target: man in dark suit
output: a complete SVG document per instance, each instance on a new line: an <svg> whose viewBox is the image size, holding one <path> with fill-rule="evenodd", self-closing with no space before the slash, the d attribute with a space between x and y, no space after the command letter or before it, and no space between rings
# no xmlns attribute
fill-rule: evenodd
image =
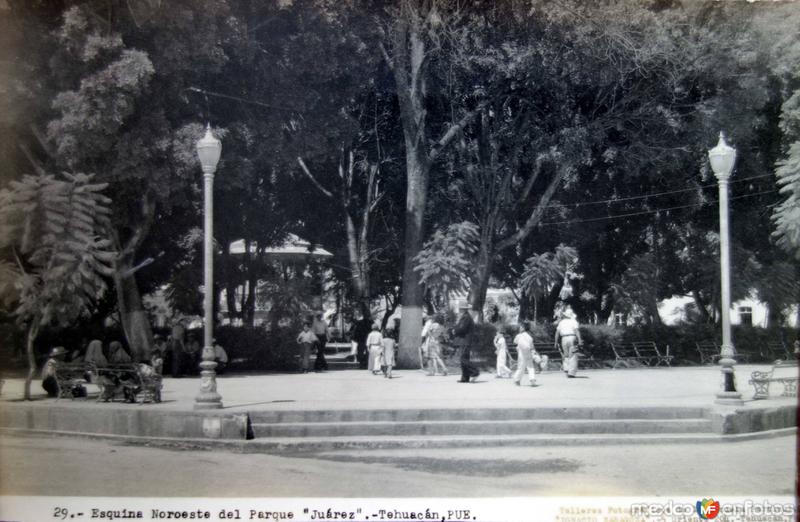
<svg viewBox="0 0 800 522"><path fill-rule="evenodd" d="M466 383L475 380L479 374L479 370L471 361L471 353L473 333L475 326L474 322L469 312L469 308L468 304L464 303L458 308L461 314L453 330L453 336L456 338L456 342L461 345L462 349L460 359L462 374L461 379L457 382Z"/></svg>

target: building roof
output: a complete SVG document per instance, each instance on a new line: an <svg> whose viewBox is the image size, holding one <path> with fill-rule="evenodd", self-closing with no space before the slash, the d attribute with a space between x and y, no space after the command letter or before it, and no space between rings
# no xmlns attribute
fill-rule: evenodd
<svg viewBox="0 0 800 522"><path fill-rule="evenodd" d="M264 254L271 257L331 257L334 255L322 248L311 244L311 243L293 234L289 234L283 244L278 246L268 247L263 250ZM245 241L241 239L231 243L229 249L229 253L233 255L240 255L245 253ZM255 242L250 242L250 252L255 253L259 245Z"/></svg>

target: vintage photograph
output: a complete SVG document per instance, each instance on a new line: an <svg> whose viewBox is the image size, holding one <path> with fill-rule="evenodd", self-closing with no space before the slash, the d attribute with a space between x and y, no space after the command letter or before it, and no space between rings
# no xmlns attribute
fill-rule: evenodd
<svg viewBox="0 0 800 522"><path fill-rule="evenodd" d="M800 322L800 1L676 0L0 0L0 520L194 519L539 520L795 520L798 485L797 394ZM208 510L185 499L336 499L330 504L228 504Z"/></svg>

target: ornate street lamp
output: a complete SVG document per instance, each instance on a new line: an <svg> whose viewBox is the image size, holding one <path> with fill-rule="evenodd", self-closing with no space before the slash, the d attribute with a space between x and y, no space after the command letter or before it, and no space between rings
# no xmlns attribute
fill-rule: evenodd
<svg viewBox="0 0 800 522"><path fill-rule="evenodd" d="M204 343L202 352L200 393L195 398L194 409L217 409L222 408L222 399L216 388L216 377L215 370L216 366L213 342L213 194L213 184L214 176L221 153L221 142L213 136L209 123L204 137L198 141L196 147L203 173L204 181Z"/></svg>
<svg viewBox="0 0 800 522"><path fill-rule="evenodd" d="M720 139L716 147L709 151L709 160L713 171L718 181L719 191L720 237L721 296L722 330L722 341L720 362L723 379L722 391L717 393L716 403L722 404L735 405L743 404L741 394L736 390L734 366L734 348L731 336L730 313L730 258L729 235L728 184L736 157L736 150L725 143L724 135L720 132Z"/></svg>

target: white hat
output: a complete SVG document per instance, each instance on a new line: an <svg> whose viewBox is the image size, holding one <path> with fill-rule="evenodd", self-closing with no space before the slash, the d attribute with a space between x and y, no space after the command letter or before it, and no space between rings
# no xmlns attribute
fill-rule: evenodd
<svg viewBox="0 0 800 522"><path fill-rule="evenodd" d="M59 346L52 349L49 355L51 357L55 357L59 356L67 354L66 353L66 351L64 347Z"/></svg>

